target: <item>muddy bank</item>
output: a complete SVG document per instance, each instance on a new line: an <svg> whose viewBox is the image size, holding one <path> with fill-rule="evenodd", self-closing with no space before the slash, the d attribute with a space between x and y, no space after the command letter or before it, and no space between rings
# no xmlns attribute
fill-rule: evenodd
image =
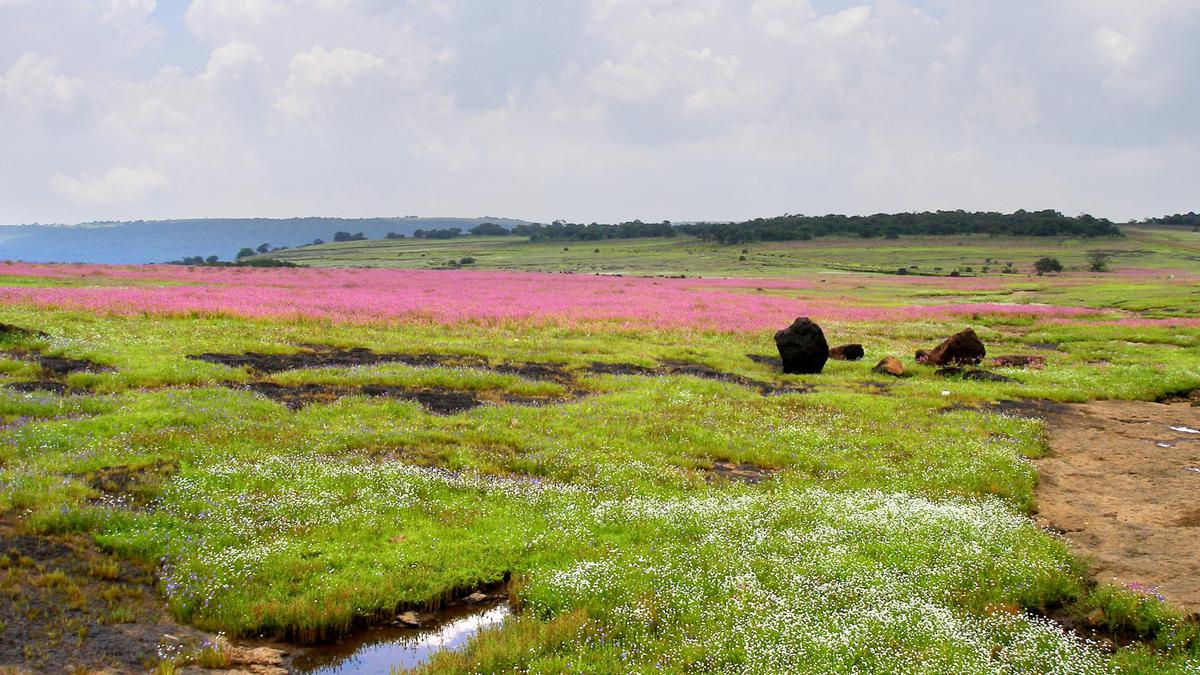
<svg viewBox="0 0 1200 675"><path fill-rule="evenodd" d="M712 463L712 467L697 469L703 472L706 483L741 483L751 485L756 485L774 476L779 470L766 468L750 463L737 463L726 461L717 461Z"/></svg>
<svg viewBox="0 0 1200 675"><path fill-rule="evenodd" d="M487 361L479 357L428 353L406 354L400 353L379 353L367 348L340 349L312 346L306 350L284 354L270 354L247 352L242 354L220 353L207 353L186 356L187 358L236 368L243 367L253 372L267 374L297 369L378 365L394 363L413 366L436 367L486 367Z"/></svg>
<svg viewBox="0 0 1200 675"><path fill-rule="evenodd" d="M9 665L21 672L70 672L75 669L101 670L124 673L142 673L157 662L160 653L188 649L202 644L209 636L171 621L155 588L154 571L135 563L103 554L86 539L36 536L22 533L14 526L0 520L0 597L0 626L0 670Z"/></svg>
<svg viewBox="0 0 1200 675"><path fill-rule="evenodd" d="M1004 412L1045 419L1050 450L1047 456L1035 461L1040 477L1036 493L1038 521L1065 535L1074 551L1092 561L1096 580L1158 590L1166 599L1190 612L1200 611L1200 500L1200 411L1188 400L1174 404L1106 400L1074 405L1029 402L1004 404Z"/></svg>
<svg viewBox="0 0 1200 675"><path fill-rule="evenodd" d="M559 404L577 400L589 393L577 382L580 375L623 375L653 377L688 376L725 382L756 389L765 396L808 392L810 388L799 385L781 385L721 371L703 364L676 360L663 360L653 367L627 363L594 362L580 368L569 369L565 364L540 362L515 362L494 363L482 357L436 354L378 353L366 348L338 349L313 347L291 354L265 354L250 352L239 354L206 353L186 358L238 368L246 368L250 373L262 375L297 369L360 366L399 363L412 366L471 368L533 380L552 382L569 388L565 397L532 397L490 392L463 391L437 388L420 388L386 385L338 385L314 383L288 385L262 380L246 383L232 383L228 386L248 389L296 409L310 404L331 402L344 396L357 395L386 397L417 401L428 411L437 414L455 414L489 403L528 405Z"/></svg>
<svg viewBox="0 0 1200 675"><path fill-rule="evenodd" d="M266 381L230 386L247 389L281 403L293 410L312 404L329 403L346 396L357 395L416 401L427 411L434 414L448 415L466 411L483 405L485 401L472 393L447 389L419 388L379 385L350 386L330 385L312 383L292 385L286 385Z"/></svg>

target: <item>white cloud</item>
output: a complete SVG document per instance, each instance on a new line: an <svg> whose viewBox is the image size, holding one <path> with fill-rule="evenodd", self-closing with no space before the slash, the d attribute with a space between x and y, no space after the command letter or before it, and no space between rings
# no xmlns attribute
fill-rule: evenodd
<svg viewBox="0 0 1200 675"><path fill-rule="evenodd" d="M800 41L803 36L803 30L817 15L807 0L756 0L751 7L749 19L751 25L768 37L793 42Z"/></svg>
<svg viewBox="0 0 1200 675"><path fill-rule="evenodd" d="M232 80L236 81L246 77L248 73L261 73L266 66L262 53L256 45L239 42L233 42L213 49L202 77L206 82L213 84Z"/></svg>
<svg viewBox="0 0 1200 675"><path fill-rule="evenodd" d="M50 180L49 186L54 194L75 205L90 207L128 206L143 200L151 193L168 185L167 179L152 169L115 166L102 175L93 175L85 172L75 177L67 176L57 172Z"/></svg>
<svg viewBox="0 0 1200 675"><path fill-rule="evenodd" d="M906 0L859 0L858 4L803 0L583 0L573 3L514 0L192 0L184 15L149 0L0 0L0 146L25 160L0 167L0 222L89 219L119 215L161 216L433 213L502 213L542 219L733 218L775 213L886 210L904 208L1058 208L1124 218L1195 207L1192 191L1178 186L1200 182L1200 130L1197 126L1200 8L1193 0L1066 0L1044 4Z"/></svg>
<svg viewBox="0 0 1200 675"><path fill-rule="evenodd" d="M276 107L290 117L302 117L310 114L325 96L338 97L364 76L383 69L385 61L377 56L361 51L340 47L329 50L317 45L311 51L294 55L290 63L285 95L277 102Z"/></svg>
<svg viewBox="0 0 1200 675"><path fill-rule="evenodd" d="M66 112L73 108L83 89L83 81L57 72L57 58L30 53L26 53L10 66L0 79L0 99L27 112Z"/></svg>

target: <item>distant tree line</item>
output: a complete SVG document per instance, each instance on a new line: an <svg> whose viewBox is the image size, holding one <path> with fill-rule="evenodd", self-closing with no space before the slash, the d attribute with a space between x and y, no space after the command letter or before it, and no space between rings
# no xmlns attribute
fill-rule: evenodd
<svg viewBox="0 0 1200 675"><path fill-rule="evenodd" d="M452 228L434 229L426 230L422 229L418 229L413 232L413 237L417 238L434 239L453 239L463 235L461 228L453 227Z"/></svg>
<svg viewBox="0 0 1200 675"><path fill-rule="evenodd" d="M1053 210L1030 212L1020 210L1011 214L984 212L947 211L856 216L835 215L817 216L790 215L732 223L701 223L682 225L678 229L703 240L724 243L741 243L755 241L806 240L816 237L837 235L867 238L882 237L894 239L902 235L942 235L979 234L1044 237L1056 236L1099 237L1122 236L1119 228L1107 219L1099 219L1089 215L1070 217Z"/></svg>
<svg viewBox="0 0 1200 675"><path fill-rule="evenodd" d="M1156 224L1197 228L1200 227L1200 214L1190 212L1186 214L1178 214L1154 218L1147 218L1143 222L1151 224Z"/></svg>
<svg viewBox="0 0 1200 675"><path fill-rule="evenodd" d="M468 234L476 236L506 236L512 233L504 226L490 222L485 222L471 228L464 233L461 228L456 227L437 229L418 229L414 231L412 236L416 238L435 239L454 239ZM388 239L403 238L403 235L397 235L389 232Z"/></svg>
<svg viewBox="0 0 1200 675"><path fill-rule="evenodd" d="M178 260L170 261L165 264L176 265L212 267L300 267L296 263L275 259L263 258L247 259L243 258L232 262L220 261L218 256L211 255L206 257L198 256L186 256Z"/></svg>
<svg viewBox="0 0 1200 675"><path fill-rule="evenodd" d="M568 240L587 241L651 237L675 237L678 230L668 221L657 223L645 223L639 220L611 224L589 223L591 224L571 223L559 220L549 224L521 224L512 228L511 233L518 236L528 236L531 241Z"/></svg>

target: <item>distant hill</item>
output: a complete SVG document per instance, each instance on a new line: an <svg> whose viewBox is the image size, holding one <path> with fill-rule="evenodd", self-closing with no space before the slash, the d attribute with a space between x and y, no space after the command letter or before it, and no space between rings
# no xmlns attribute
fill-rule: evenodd
<svg viewBox="0 0 1200 675"><path fill-rule="evenodd" d="M419 229L461 228L465 230L485 222L497 223L510 228L525 221L497 218L419 218L411 217L350 219L312 217L283 219L247 218L146 221L91 223L76 225L30 225L0 226L0 259L34 262L79 262L125 264L164 262L191 256L218 255L222 261L232 260L241 247L257 247L261 244L293 247L311 243L317 238L332 242L335 232L363 233L368 239L380 239L390 232L408 235Z"/></svg>

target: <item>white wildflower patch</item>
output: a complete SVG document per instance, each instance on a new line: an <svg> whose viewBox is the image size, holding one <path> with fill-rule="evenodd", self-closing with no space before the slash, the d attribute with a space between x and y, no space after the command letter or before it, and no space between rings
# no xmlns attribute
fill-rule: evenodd
<svg viewBox="0 0 1200 675"><path fill-rule="evenodd" d="M595 528L651 528L654 546L614 551L604 558L581 562L535 580L529 592L532 607L549 612L583 605L602 617L633 670L643 659L676 670L701 657L706 669L724 672L1042 672L1087 673L1105 669L1103 654L1045 621L1022 613L972 613L962 609L962 597L1019 594L1033 579L1053 573L1062 560L1051 551L1029 550L1030 524L1020 513L998 501L937 500L871 491L844 493L809 490L733 496L727 494L681 499L634 498L603 503L592 511Z"/></svg>

